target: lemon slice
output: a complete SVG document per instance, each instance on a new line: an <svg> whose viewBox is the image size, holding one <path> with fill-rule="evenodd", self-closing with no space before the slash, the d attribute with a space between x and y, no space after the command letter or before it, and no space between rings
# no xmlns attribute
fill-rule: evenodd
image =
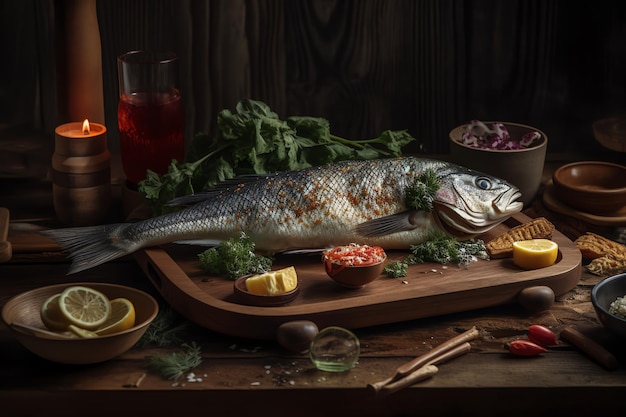
<svg viewBox="0 0 626 417"><path fill-rule="evenodd" d="M286 268L257 275L247 278L245 282L247 291L253 294L262 295L280 295L294 290L297 286L297 275L295 267L291 266Z"/></svg>
<svg viewBox="0 0 626 417"><path fill-rule="evenodd" d="M48 329L56 331L63 331L67 330L69 323L61 311L59 305L60 293L48 297L41 306L40 314L42 321Z"/></svg>
<svg viewBox="0 0 626 417"><path fill-rule="evenodd" d="M111 312L111 307L109 299L102 293L91 288L80 286L72 286L64 290L59 297L59 306L62 313L69 323L86 330L94 330L103 325L109 319Z"/></svg>
<svg viewBox="0 0 626 417"><path fill-rule="evenodd" d="M80 337L81 338L91 338L98 337L98 336L95 332L78 327L72 324L70 324L67 329L75 335Z"/></svg>
<svg viewBox="0 0 626 417"><path fill-rule="evenodd" d="M546 239L533 239L529 240L515 241L513 244L513 260L516 265L524 269L535 269L547 267L553 265L557 259L558 251L558 245L554 241Z"/></svg>
<svg viewBox="0 0 626 417"><path fill-rule="evenodd" d="M105 335L120 332L131 328L134 326L136 313L135 312L134 306L131 301L125 298L118 298L110 301L111 307L111 315L107 321L94 332L98 335Z"/></svg>

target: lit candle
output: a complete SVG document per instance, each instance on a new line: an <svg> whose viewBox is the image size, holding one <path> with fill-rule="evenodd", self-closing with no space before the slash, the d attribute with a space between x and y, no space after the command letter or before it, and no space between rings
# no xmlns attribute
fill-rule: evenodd
<svg viewBox="0 0 626 417"><path fill-rule="evenodd" d="M55 210L59 219L65 224L77 226L92 225L102 223L108 212L111 197L110 164L110 154L107 145L106 127L100 124L90 123L87 119L83 122L74 122L61 125L55 129L55 149L52 159L53 194Z"/></svg>

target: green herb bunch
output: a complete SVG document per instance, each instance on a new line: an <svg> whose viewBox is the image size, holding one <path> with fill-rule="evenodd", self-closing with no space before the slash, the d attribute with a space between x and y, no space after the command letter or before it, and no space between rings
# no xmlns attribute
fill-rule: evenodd
<svg viewBox="0 0 626 417"><path fill-rule="evenodd" d="M161 353L148 358L150 368L151 368L157 371L165 378L169 380L176 380L181 377L184 373L190 371L202 363L202 358L200 348L194 341L190 344L184 344L181 346L187 349L184 351L179 351L168 353Z"/></svg>
<svg viewBox="0 0 626 417"><path fill-rule="evenodd" d="M405 199L407 207L416 210L430 212L433 208L433 204L436 193L440 187L440 183L435 171L431 169L427 169L421 173L414 179L413 183L408 186L405 192Z"/></svg>
<svg viewBox="0 0 626 417"><path fill-rule="evenodd" d="M218 246L206 250L198 255L201 269L209 274L216 275L232 279L251 274L255 274L267 272L271 269L273 258L255 254L255 244L251 238L243 232L238 238L231 238L221 242Z"/></svg>
<svg viewBox="0 0 626 417"><path fill-rule="evenodd" d="M411 246L411 253L403 260L389 263L382 272L393 278L405 277L408 272L408 267L413 264L432 262L443 264L448 264L452 263L461 266L466 266L478 259L488 259L489 257L484 243L481 239L460 241L441 232L434 232L425 242Z"/></svg>
<svg viewBox="0 0 626 417"><path fill-rule="evenodd" d="M282 120L263 102L248 99L239 102L234 113L225 108L217 115L217 131L213 137L204 132L195 136L185 160L181 162L173 160L166 174L161 176L148 170L146 179L139 183L139 191L143 193L157 215L178 209L167 205L172 199L208 190L218 183L238 175L251 174L263 174L287 170L294 170L343 160L372 159L402 155L402 148L415 139L405 131L384 131L379 137L365 140L349 140L331 134L329 122L322 118L303 116L292 117Z"/></svg>

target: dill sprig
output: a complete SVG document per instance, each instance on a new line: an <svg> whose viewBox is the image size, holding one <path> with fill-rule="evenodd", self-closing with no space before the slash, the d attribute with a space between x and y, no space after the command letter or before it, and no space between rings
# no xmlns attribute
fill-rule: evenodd
<svg viewBox="0 0 626 417"><path fill-rule="evenodd" d="M186 351L181 351L159 354L149 357L149 364L151 368L159 372L165 378L169 380L176 380L181 377L184 373L190 371L201 364L202 358L199 346L194 341L190 344L182 344L182 347L186 348Z"/></svg>
<svg viewBox="0 0 626 417"><path fill-rule="evenodd" d="M436 192L437 192L440 186L439 180L436 175L435 171L431 169L427 169L421 173L414 179L413 183L408 186L405 191L405 202L408 208L420 211L424 211L428 212L432 211Z"/></svg>
<svg viewBox="0 0 626 417"><path fill-rule="evenodd" d="M160 347L179 344L183 341L180 335L191 324L179 315L169 306L162 306L157 315L137 344L139 346L155 345Z"/></svg>

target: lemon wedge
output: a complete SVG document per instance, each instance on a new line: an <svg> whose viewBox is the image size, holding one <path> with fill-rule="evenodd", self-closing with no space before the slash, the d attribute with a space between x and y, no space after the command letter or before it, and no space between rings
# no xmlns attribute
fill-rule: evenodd
<svg viewBox="0 0 626 417"><path fill-rule="evenodd" d="M527 270L543 268L553 265L556 261L558 253L558 244L551 240L547 239L531 239L527 240L517 241L513 242L513 262L518 266Z"/></svg>
<svg viewBox="0 0 626 417"><path fill-rule="evenodd" d="M40 314L42 321L47 328L54 331L63 331L67 330L69 324L70 324L61 311L59 304L60 292L51 296L45 300L41 307Z"/></svg>
<svg viewBox="0 0 626 417"><path fill-rule="evenodd" d="M297 275L295 267L291 266L286 268L252 276L252 277L247 278L245 282L247 291L253 294L262 295L280 295L294 290L297 286Z"/></svg>
<svg viewBox="0 0 626 417"><path fill-rule="evenodd" d="M71 324L83 329L92 331L103 325L109 318L111 314L111 305L109 299L102 293L91 288L80 286L71 286L64 290L59 297L59 304L60 310L67 321Z"/></svg>
<svg viewBox="0 0 626 417"><path fill-rule="evenodd" d="M105 335L120 332L131 328L134 326L136 313L135 312L134 306L131 301L125 298L117 298L110 301L111 307L111 315L107 321L94 332L98 335Z"/></svg>

